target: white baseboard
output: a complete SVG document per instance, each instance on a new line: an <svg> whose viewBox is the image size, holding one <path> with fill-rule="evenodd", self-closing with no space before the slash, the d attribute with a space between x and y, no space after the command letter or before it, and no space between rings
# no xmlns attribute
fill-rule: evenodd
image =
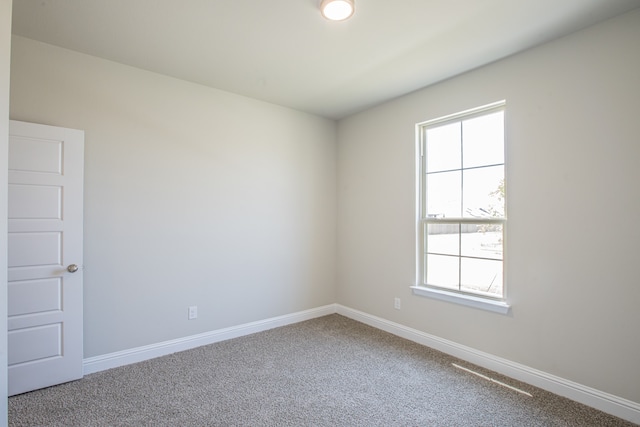
<svg viewBox="0 0 640 427"><path fill-rule="evenodd" d="M85 375L174 353L295 323L336 313L384 331L429 347L458 358L589 406L640 425L640 404L611 394L607 393L477 350L394 322L337 304L331 304L326 306L204 333L141 347L89 358L83 360L83 371Z"/></svg>
<svg viewBox="0 0 640 427"><path fill-rule="evenodd" d="M113 368L143 361L177 352L194 348L275 328L336 313L336 304L321 307L281 316L222 329L172 340L103 355L83 359L83 371L85 375Z"/></svg>
<svg viewBox="0 0 640 427"><path fill-rule="evenodd" d="M444 339L356 310L336 304L336 313L376 328L429 347L458 358L559 395L637 424L640 424L640 404L617 396L594 389L496 356Z"/></svg>

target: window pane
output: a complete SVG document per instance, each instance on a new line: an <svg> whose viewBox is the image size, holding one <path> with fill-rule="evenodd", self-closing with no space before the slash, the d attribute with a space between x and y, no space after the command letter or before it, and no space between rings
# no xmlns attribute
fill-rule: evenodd
<svg viewBox="0 0 640 427"><path fill-rule="evenodd" d="M427 172L432 172L456 169L461 169L461 154L460 131L461 127L459 122L434 128L427 130L427 147L426 151L427 161Z"/></svg>
<svg viewBox="0 0 640 427"><path fill-rule="evenodd" d="M502 279L502 261L492 260L487 260L468 258L461 258L461 291L480 293L486 293L494 295L498 297L502 295L503 280Z"/></svg>
<svg viewBox="0 0 640 427"><path fill-rule="evenodd" d="M426 257L427 259L427 276L426 278L427 284L446 288L457 289L459 288L459 262L460 258L451 256L435 255L428 254Z"/></svg>
<svg viewBox="0 0 640 427"><path fill-rule="evenodd" d="M492 165L493 164L504 164L504 112L498 112L466 120L462 123L463 141L463 168Z"/></svg>
<svg viewBox="0 0 640 427"><path fill-rule="evenodd" d="M427 203L427 213L429 217L439 218L448 217L454 217L459 218L461 214L461 171L454 171L432 174L428 174L426 178L427 182L427 191L426 195Z"/></svg>
<svg viewBox="0 0 640 427"><path fill-rule="evenodd" d="M447 254L456 256L460 254L460 232L459 234L460 224L427 224L426 249L428 253Z"/></svg>
<svg viewBox="0 0 640 427"><path fill-rule="evenodd" d="M503 258L503 236L501 224L463 224L461 239L461 255L465 256L483 258L490 258L500 260Z"/></svg>
<svg viewBox="0 0 640 427"><path fill-rule="evenodd" d="M467 170L463 170L463 207L464 217L471 218L484 218L489 217L504 218L504 166L489 167Z"/></svg>

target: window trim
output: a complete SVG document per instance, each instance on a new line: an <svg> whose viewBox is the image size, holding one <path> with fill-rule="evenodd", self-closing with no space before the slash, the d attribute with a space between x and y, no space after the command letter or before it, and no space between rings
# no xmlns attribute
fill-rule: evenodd
<svg viewBox="0 0 640 427"><path fill-rule="evenodd" d="M486 298L468 293L460 293L448 291L443 288L417 286L410 286L414 295L416 295L447 302L455 303L466 306L494 312L501 314L508 314L511 306L505 301L494 299Z"/></svg>
<svg viewBox="0 0 640 427"><path fill-rule="evenodd" d="M428 222L427 218L422 218L422 214L426 211L424 192L425 178L425 137L427 128L460 120L466 120L496 111L504 111L506 117L506 100L497 102L430 120L422 122L416 124L416 168L417 172L416 199L416 285L411 286L413 294L481 309L503 314L508 314L510 306L507 301L506 272L506 229L507 219L505 203L505 214L503 218L492 218L487 220L502 224L504 237L503 248L503 291L501 297L485 296L468 292L452 290L441 287L424 285L425 270L424 259L424 248L426 243L424 236L424 227ZM451 219L456 223L472 222L477 224L477 219L469 218ZM504 164L506 176L506 131L505 134L505 160Z"/></svg>

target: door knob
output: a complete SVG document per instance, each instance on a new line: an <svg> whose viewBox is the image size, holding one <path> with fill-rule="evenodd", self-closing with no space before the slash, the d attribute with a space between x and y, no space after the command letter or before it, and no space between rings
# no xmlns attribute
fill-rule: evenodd
<svg viewBox="0 0 640 427"><path fill-rule="evenodd" d="M78 265L74 264L70 264L67 268L67 271L71 273L75 273L79 269Z"/></svg>

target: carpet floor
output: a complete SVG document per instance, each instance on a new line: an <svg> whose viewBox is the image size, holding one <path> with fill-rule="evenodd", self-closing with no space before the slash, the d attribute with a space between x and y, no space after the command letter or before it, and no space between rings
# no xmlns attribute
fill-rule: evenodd
<svg viewBox="0 0 640 427"><path fill-rule="evenodd" d="M439 352L338 315L331 315L89 375L81 380L27 393L9 398L9 426L363 426L632 426L632 424L583 405L469 364ZM475 371L530 394L531 396L472 374L454 365Z"/></svg>

